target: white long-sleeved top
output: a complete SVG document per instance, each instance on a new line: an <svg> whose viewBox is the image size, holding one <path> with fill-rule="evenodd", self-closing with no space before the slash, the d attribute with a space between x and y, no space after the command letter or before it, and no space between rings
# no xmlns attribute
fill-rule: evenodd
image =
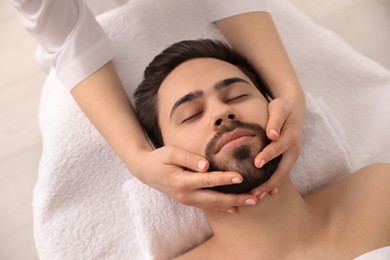
<svg viewBox="0 0 390 260"><path fill-rule="evenodd" d="M81 0L11 0L18 12L23 24L37 42L39 46L38 49L37 60L42 64L50 62L51 66L55 68L58 77L66 87L70 90L81 81L88 76L101 67L115 56L115 49L106 35L85 3ZM243 13L258 11L267 11L267 0L249 0L245 1L239 0L197 0L202 4L210 22Z"/></svg>

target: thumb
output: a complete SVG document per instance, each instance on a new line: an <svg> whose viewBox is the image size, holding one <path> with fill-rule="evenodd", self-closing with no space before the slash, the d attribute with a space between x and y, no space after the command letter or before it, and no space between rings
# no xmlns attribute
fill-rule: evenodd
<svg viewBox="0 0 390 260"><path fill-rule="evenodd" d="M273 141L275 141L279 140L280 133L284 123L287 120L288 114L287 110L281 105L277 103L272 103L272 101L269 105L268 112L269 112L268 121L266 127L266 134L269 139Z"/></svg>

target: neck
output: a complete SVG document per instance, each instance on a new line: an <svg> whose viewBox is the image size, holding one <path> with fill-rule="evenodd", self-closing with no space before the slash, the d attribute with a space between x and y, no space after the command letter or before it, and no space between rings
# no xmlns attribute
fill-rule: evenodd
<svg viewBox="0 0 390 260"><path fill-rule="evenodd" d="M251 206L239 207L235 214L205 211L210 225L214 231L214 235L210 243L218 248L223 249L224 253L232 255L239 252L242 257L242 252L248 252L257 255L272 255L276 252L286 251L290 247L296 246L297 241L307 241L309 235L312 231L313 220L306 204L303 199L289 179L287 179L279 188L278 194L274 196L268 195L260 202L255 206Z"/></svg>

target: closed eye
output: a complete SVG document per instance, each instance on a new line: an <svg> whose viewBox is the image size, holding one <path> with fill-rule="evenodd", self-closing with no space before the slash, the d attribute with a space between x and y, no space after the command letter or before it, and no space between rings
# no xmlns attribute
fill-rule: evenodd
<svg viewBox="0 0 390 260"><path fill-rule="evenodd" d="M181 124L192 121L198 118L199 116L203 114L203 111L196 113L184 119L181 123Z"/></svg>
<svg viewBox="0 0 390 260"><path fill-rule="evenodd" d="M225 103L229 103L237 101L240 101L246 97L250 96L247 94L241 94L243 95L236 96L232 98L225 100Z"/></svg>

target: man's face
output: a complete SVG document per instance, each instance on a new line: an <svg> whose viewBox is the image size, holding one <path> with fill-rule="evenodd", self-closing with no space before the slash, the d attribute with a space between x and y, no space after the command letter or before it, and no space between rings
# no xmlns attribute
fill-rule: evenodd
<svg viewBox="0 0 390 260"><path fill-rule="evenodd" d="M223 170L235 170L245 174L241 171L249 171L242 166L247 164L254 168L254 158L266 144L264 130L268 118L267 107L268 103L265 98L243 72L233 65L220 60L209 58L199 58L190 60L180 65L169 74L160 87L158 94L158 117L163 139L165 145L173 145L206 157L210 161L212 168Z"/></svg>

